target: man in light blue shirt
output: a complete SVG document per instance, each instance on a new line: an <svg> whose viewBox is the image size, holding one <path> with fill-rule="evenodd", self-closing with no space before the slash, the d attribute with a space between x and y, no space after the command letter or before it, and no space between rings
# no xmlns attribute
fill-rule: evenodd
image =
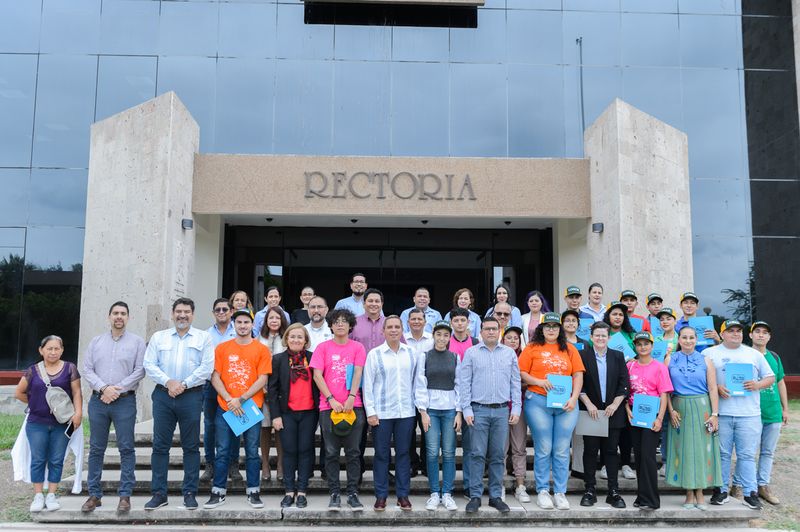
<svg viewBox="0 0 800 532"><path fill-rule="evenodd" d="M203 387L213 371L214 351L209 333L192 327L195 305L190 298L179 298L172 305L172 317L175 327L154 333L149 342L144 359L144 368L147 375L157 383L152 395L153 409L153 449L151 461L152 476L151 489L153 497L145 505L145 510L154 510L168 504L167 495L167 477L169 454L176 425L180 427L184 474L182 489L185 509L192 510L198 507L196 497L199 481L200 455L199 450L200 419L203 406Z"/></svg>
<svg viewBox="0 0 800 532"><path fill-rule="evenodd" d="M430 299L430 292L426 287L421 287L417 289L413 298L414 306L403 311L400 316L403 326L403 332L410 332L410 328L408 324L409 313L415 308L420 310L424 313L426 323L424 331L432 334L433 326L437 321L443 320L441 314L437 311L429 307Z"/></svg>
<svg viewBox="0 0 800 532"><path fill-rule="evenodd" d="M470 481L469 491L470 501L466 508L466 513L476 513L480 507L483 488L482 474L487 458L489 463L489 505L503 513L511 511L501 497L505 458L505 446L509 431L508 426L518 423L521 410L521 378L516 354L511 348L499 343L500 327L497 318L489 317L484 319L481 329L482 342L467 349L459 369L459 394L464 420L470 428L471 436L469 457ZM508 409L509 401L511 405L510 416Z"/></svg>
<svg viewBox="0 0 800 532"><path fill-rule="evenodd" d="M357 318L365 313L364 302L364 294L368 286L365 275L361 273L354 273L351 277L350 287L351 289L351 296L339 300L333 309L340 309L342 308L350 310Z"/></svg>

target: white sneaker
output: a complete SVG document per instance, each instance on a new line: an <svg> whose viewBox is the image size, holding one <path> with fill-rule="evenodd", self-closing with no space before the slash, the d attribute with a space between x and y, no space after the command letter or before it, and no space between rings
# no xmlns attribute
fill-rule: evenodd
<svg viewBox="0 0 800 532"><path fill-rule="evenodd" d="M501 489L501 499L504 503L506 500L506 490L505 486L502 486Z"/></svg>
<svg viewBox="0 0 800 532"><path fill-rule="evenodd" d="M41 493L36 493L30 507L30 512L33 513L41 512L44 509L45 501L44 495Z"/></svg>
<svg viewBox="0 0 800 532"><path fill-rule="evenodd" d="M599 475L601 479L607 480L608 476L607 474L606 467L604 466L602 466Z"/></svg>
<svg viewBox="0 0 800 532"><path fill-rule="evenodd" d="M446 492L442 498L442 503L446 509L450 511L454 511L458 509L458 507L451 494Z"/></svg>
<svg viewBox="0 0 800 532"><path fill-rule="evenodd" d="M439 493L432 493L426 503L426 510L436 510L439 505L441 501Z"/></svg>
<svg viewBox="0 0 800 532"><path fill-rule="evenodd" d="M564 493L555 493L554 497L555 503L555 507L560 510L569 510L570 506L568 501Z"/></svg>
<svg viewBox="0 0 800 532"><path fill-rule="evenodd" d="M636 472L632 470L631 466L625 465L621 467L622 471L622 474L625 479L634 480L637 478Z"/></svg>
<svg viewBox="0 0 800 532"><path fill-rule="evenodd" d="M527 503L531 500L528 494L524 485L518 485L515 490L515 496L519 502L523 503Z"/></svg>
<svg viewBox="0 0 800 532"><path fill-rule="evenodd" d="M553 509L554 507L553 500L550 495L548 491L543 490L538 492L537 499L537 504L540 508L545 509Z"/></svg>
<svg viewBox="0 0 800 532"><path fill-rule="evenodd" d="M59 510L61 506L56 497L55 493L48 493L45 500L45 506L48 511L55 511Z"/></svg>

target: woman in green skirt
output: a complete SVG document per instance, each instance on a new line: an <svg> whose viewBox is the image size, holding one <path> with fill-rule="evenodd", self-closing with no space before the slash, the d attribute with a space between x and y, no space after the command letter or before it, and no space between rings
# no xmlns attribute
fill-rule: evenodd
<svg viewBox="0 0 800 532"><path fill-rule="evenodd" d="M666 483L686 489L685 509L707 510L703 495L703 489L722 485L719 443L716 433L718 429L718 394L715 371L711 361L695 350L697 341L696 332L692 327L685 327L680 330L678 341L679 350L671 356L669 370L674 390L668 402L671 424L668 432L666 458Z"/></svg>

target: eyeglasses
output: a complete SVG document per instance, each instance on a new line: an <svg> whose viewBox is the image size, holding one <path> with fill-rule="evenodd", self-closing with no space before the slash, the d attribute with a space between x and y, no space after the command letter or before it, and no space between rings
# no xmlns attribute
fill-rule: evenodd
<svg viewBox="0 0 800 532"><path fill-rule="evenodd" d="M510 316L510 313L506 312L495 312L494 314L497 316L506 316L504 317Z"/></svg>
<svg viewBox="0 0 800 532"><path fill-rule="evenodd" d="M230 311L230 309L228 308L215 308L213 311L213 313L225 313Z"/></svg>
<svg viewBox="0 0 800 532"><path fill-rule="evenodd" d="M499 329L498 327L486 326L488 327L483 327L483 329L482 330L491 332L498 331Z"/></svg>
<svg viewBox="0 0 800 532"><path fill-rule="evenodd" d="M335 321L331 324L334 326L343 326L341 325L349 326L349 322L346 320L340 319Z"/></svg>

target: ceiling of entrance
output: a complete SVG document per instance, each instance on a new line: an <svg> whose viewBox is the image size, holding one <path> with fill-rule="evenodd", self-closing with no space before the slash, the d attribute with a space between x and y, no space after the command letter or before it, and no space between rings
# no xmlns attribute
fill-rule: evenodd
<svg viewBox="0 0 800 532"><path fill-rule="evenodd" d="M448 217L367 216L295 215L280 214L274 215L230 214L222 216L224 223L233 225L260 226L327 227L428 228L467 229L543 229L552 227L555 222L551 219L539 219L524 217L482 217L478 216L458 218Z"/></svg>

